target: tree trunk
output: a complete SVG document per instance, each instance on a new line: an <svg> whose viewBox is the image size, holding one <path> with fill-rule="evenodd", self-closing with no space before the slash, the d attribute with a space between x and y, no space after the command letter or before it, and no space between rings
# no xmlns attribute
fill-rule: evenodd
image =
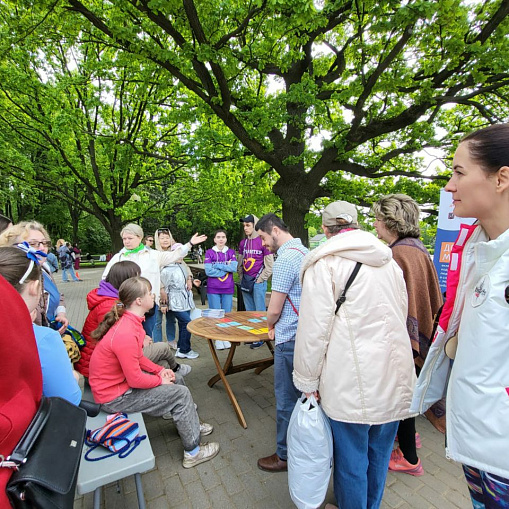
<svg viewBox="0 0 509 509"><path fill-rule="evenodd" d="M305 175L301 178L295 178L290 181L281 178L275 185L273 189L276 195L280 197L282 201L283 220L287 225L291 234L295 237L300 239L304 245L309 246L308 232L305 226L305 217L308 212L314 200L314 191L307 186Z"/></svg>

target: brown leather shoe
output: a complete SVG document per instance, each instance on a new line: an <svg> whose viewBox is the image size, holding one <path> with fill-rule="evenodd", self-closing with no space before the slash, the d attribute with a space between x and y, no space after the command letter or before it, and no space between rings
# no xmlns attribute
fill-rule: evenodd
<svg viewBox="0 0 509 509"><path fill-rule="evenodd" d="M272 472L282 472L287 471L287 461L280 459L277 454L273 454L273 455L259 459L257 464L260 469L265 471Z"/></svg>

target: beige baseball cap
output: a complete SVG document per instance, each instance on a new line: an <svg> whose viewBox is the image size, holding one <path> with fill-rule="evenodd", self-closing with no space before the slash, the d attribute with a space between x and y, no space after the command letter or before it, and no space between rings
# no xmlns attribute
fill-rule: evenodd
<svg viewBox="0 0 509 509"><path fill-rule="evenodd" d="M354 205L345 201L337 201L328 205L324 210L322 214L322 224L325 226L335 226L339 224L337 220L341 219L346 222L346 224L352 223L357 224L357 211Z"/></svg>

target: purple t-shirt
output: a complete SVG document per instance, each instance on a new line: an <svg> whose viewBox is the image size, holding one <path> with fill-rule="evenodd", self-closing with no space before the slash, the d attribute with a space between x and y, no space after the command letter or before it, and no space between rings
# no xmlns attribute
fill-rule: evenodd
<svg viewBox="0 0 509 509"><path fill-rule="evenodd" d="M208 266L211 266L213 270L216 269L223 270L224 274L219 277L213 277L209 276L207 280L207 293L214 294L234 294L234 285L233 272L236 272L237 265L235 264L227 267L233 271L226 271L220 266L225 266L228 261L236 262L236 255L234 249L228 249L226 253L216 251L213 249L208 249L205 254L205 258L204 262L207 270Z"/></svg>
<svg viewBox="0 0 509 509"><path fill-rule="evenodd" d="M243 256L243 272L254 277L260 274L264 267L264 257L271 254L267 248L263 247L262 240L259 236L253 239L246 238L241 241L239 247L239 254Z"/></svg>

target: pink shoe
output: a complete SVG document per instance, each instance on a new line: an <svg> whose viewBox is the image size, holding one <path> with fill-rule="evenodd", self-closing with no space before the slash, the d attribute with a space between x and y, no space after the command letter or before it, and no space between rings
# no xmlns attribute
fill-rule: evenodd
<svg viewBox="0 0 509 509"><path fill-rule="evenodd" d="M404 457L399 447L392 451L389 466L389 470L402 473L406 473L415 476L422 476L424 473L420 458L417 464L415 465L410 464Z"/></svg>

